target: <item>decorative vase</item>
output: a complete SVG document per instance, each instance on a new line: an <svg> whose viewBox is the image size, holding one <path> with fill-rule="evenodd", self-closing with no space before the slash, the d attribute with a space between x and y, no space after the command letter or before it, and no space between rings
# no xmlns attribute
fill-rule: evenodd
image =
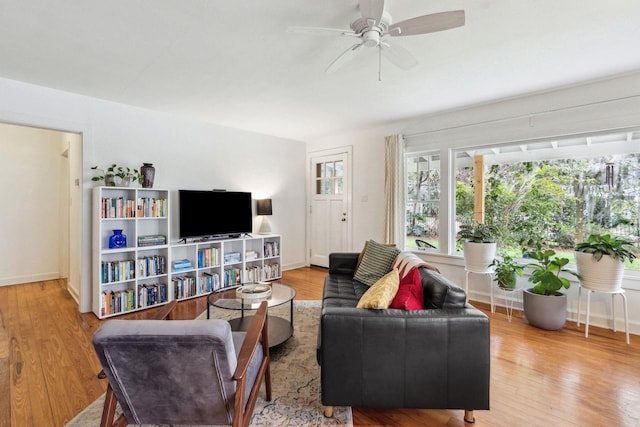
<svg viewBox="0 0 640 427"><path fill-rule="evenodd" d="M104 176L105 186L116 186L115 180L115 176L113 175L108 174Z"/></svg>
<svg viewBox="0 0 640 427"><path fill-rule="evenodd" d="M564 326L567 316L567 299L566 295L559 292L549 296L534 293L532 288L527 289L523 289L523 311L528 322L533 326L547 330L559 330Z"/></svg>
<svg viewBox="0 0 640 427"><path fill-rule="evenodd" d="M143 163L143 164L140 170L143 177L143 181L142 186L144 188L152 188L154 180L155 174L155 169L152 163Z"/></svg>
<svg viewBox="0 0 640 427"><path fill-rule="evenodd" d="M113 231L113 235L109 237L109 248L113 249L114 248L124 248L127 246L126 235L122 234L122 230L120 229L114 229Z"/></svg>

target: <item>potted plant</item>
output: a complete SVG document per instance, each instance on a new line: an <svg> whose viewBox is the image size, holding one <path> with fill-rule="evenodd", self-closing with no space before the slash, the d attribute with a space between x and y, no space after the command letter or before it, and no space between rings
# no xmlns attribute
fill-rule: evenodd
<svg viewBox="0 0 640 427"><path fill-rule="evenodd" d="M461 225L458 234L458 239L463 241L463 251L465 262L465 270L480 273L490 271L490 265L495 258L496 248L495 236L496 232L495 227L481 223L473 225Z"/></svg>
<svg viewBox="0 0 640 427"><path fill-rule="evenodd" d="M561 288L570 289L571 282L564 276L568 274L579 277L576 273L564 267L570 262L568 258L557 256L555 251L551 249L543 250L540 248L526 252L529 259L536 260L526 266L532 270L528 280L535 286L523 290L523 311L530 324L537 327L548 330L557 330L562 328L566 320L567 314L567 299L565 294L559 292Z"/></svg>
<svg viewBox="0 0 640 427"><path fill-rule="evenodd" d="M624 270L625 261L633 262L636 257L637 250L628 239L617 236L613 237L609 234L591 234L586 241L578 244L574 247L577 271L581 278L581 285L590 289L608 292L620 289Z"/></svg>
<svg viewBox="0 0 640 427"><path fill-rule="evenodd" d="M110 165L102 175L97 175L92 177L92 181L104 181L106 186L119 186L128 187L131 182L139 182L141 185L144 179L137 169L132 169L128 167L118 166L115 164ZM90 169L98 171L104 171L96 166L94 166Z"/></svg>
<svg viewBox="0 0 640 427"><path fill-rule="evenodd" d="M494 268L496 274L495 278L500 288L508 290L516 289L517 277L523 275L524 267L515 261L514 261L512 257L505 255L501 260L497 258L488 266Z"/></svg>

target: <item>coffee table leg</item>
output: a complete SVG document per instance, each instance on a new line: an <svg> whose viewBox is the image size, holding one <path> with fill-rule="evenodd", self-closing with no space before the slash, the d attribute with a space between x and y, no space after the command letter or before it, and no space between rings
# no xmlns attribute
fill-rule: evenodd
<svg viewBox="0 0 640 427"><path fill-rule="evenodd" d="M293 324L294 326L293 311L293 299L291 299L290 302L290 320L292 329L292 333L293 335L294 329Z"/></svg>

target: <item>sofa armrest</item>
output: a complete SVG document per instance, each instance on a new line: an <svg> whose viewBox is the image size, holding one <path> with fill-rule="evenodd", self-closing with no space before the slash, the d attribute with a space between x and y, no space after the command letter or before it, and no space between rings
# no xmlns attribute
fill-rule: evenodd
<svg viewBox="0 0 640 427"><path fill-rule="evenodd" d="M361 309L349 307L326 307L322 309L318 357L321 368L322 401L323 405L411 408L489 409L490 350L489 319L485 314L471 306L463 308L420 310L410 311L390 309L386 310Z"/></svg>
<svg viewBox="0 0 640 427"><path fill-rule="evenodd" d="M355 274L357 264L360 253L330 253L329 256L329 274L345 274L351 277Z"/></svg>

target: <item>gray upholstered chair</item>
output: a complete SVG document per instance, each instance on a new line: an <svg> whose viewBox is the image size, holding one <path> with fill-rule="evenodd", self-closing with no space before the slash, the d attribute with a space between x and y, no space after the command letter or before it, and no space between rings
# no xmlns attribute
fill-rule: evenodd
<svg viewBox="0 0 640 427"><path fill-rule="evenodd" d="M267 304L263 301L246 332L232 332L229 323L223 320L109 320L94 334L93 344L109 383L106 395L101 426L136 424L206 424L248 426L264 377L267 401L271 399L271 390L267 333ZM116 402L120 404L123 413L114 423Z"/></svg>

